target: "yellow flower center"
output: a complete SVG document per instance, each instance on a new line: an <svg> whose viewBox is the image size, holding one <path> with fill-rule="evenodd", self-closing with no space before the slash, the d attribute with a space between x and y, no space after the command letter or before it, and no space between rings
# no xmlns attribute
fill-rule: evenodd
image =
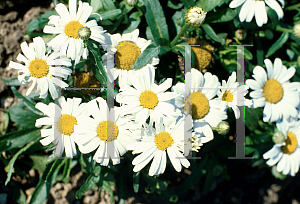
<svg viewBox="0 0 300 204"><path fill-rule="evenodd" d="M41 78L45 76L47 76L47 75L49 71L49 67L46 62L47 61L39 59L35 59L30 62L29 67L28 67L31 74L31 76L35 77L36 78Z"/></svg>
<svg viewBox="0 0 300 204"><path fill-rule="evenodd" d="M194 92L191 94L192 112L192 118L195 119L200 119L204 117L209 111L210 108L208 99L206 97L203 93L199 92Z"/></svg>
<svg viewBox="0 0 300 204"><path fill-rule="evenodd" d="M282 99L283 95L283 89L281 85L277 80L273 79L268 79L263 88L263 94L265 98L268 102L276 104L277 103Z"/></svg>
<svg viewBox="0 0 300 204"><path fill-rule="evenodd" d="M292 154L296 149L298 145L297 144L297 137L295 136L296 135L290 132L287 132L287 139L285 141L286 145L281 147L281 151L286 154Z"/></svg>
<svg viewBox="0 0 300 204"><path fill-rule="evenodd" d="M170 134L166 132L163 132L155 136L155 143L158 148L159 149L164 151L169 147L171 147L174 142L174 141Z"/></svg>
<svg viewBox="0 0 300 204"><path fill-rule="evenodd" d="M74 131L74 125L77 125L77 122L74 116L66 114L63 114L58 120L57 124L57 128L59 132L65 135L71 135Z"/></svg>
<svg viewBox="0 0 300 204"><path fill-rule="evenodd" d="M124 70L130 70L133 64L134 64L141 53L141 51L139 47L134 43L129 41L125 41L120 43L119 44L116 48L117 50L115 54L115 63L118 68Z"/></svg>
<svg viewBox="0 0 300 204"><path fill-rule="evenodd" d="M144 108L153 109L157 106L158 102L158 98L156 94L151 91L143 91L145 92L141 93L140 98L140 105L144 107Z"/></svg>
<svg viewBox="0 0 300 204"><path fill-rule="evenodd" d="M223 95L222 97L222 101L231 102L233 101L233 96L231 92L226 90Z"/></svg>
<svg viewBox="0 0 300 204"><path fill-rule="evenodd" d="M98 126L97 131L98 137L102 140L106 142L112 141L116 139L118 135L119 131L118 127L114 122L110 121L102 121Z"/></svg>
<svg viewBox="0 0 300 204"><path fill-rule="evenodd" d="M65 34L69 37L78 39L79 38L77 32L78 34L78 30L82 27L84 26L78 21L70 21L65 27L65 31L64 29Z"/></svg>

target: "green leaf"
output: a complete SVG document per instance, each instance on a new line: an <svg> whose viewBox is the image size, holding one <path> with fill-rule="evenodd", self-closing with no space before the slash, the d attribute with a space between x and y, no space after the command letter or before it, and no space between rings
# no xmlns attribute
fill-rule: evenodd
<svg viewBox="0 0 300 204"><path fill-rule="evenodd" d="M94 8L93 9L92 13L98 13L102 11L107 11L116 9L116 8L112 0L91 0L91 1L90 5Z"/></svg>
<svg viewBox="0 0 300 204"><path fill-rule="evenodd" d="M87 191L96 187L96 185L100 180L100 175L96 176L95 176L91 174L90 174L86 181L80 188L76 193L76 199L81 199L81 198Z"/></svg>
<svg viewBox="0 0 300 204"><path fill-rule="evenodd" d="M175 10L180 9L183 5L183 3L179 3L176 5L171 1L173 0L168 0L167 6L170 8L175 9Z"/></svg>
<svg viewBox="0 0 300 204"><path fill-rule="evenodd" d="M263 111L261 109L255 108L257 109L253 109L246 107L245 108L245 124L247 128L251 131L254 131L258 125L258 120L262 117Z"/></svg>
<svg viewBox="0 0 300 204"><path fill-rule="evenodd" d="M106 20L108 19L113 20L119 16L122 12L121 9L113 9L115 10L111 10L102 12L99 13L102 18L102 20Z"/></svg>
<svg viewBox="0 0 300 204"><path fill-rule="evenodd" d="M289 33L287 32L283 32L279 39L270 47L265 57L267 58L271 56L272 55L285 44L289 37Z"/></svg>
<svg viewBox="0 0 300 204"><path fill-rule="evenodd" d="M138 173L134 173L133 176L133 188L135 193L138 193L139 189L139 184L140 172L136 172Z"/></svg>
<svg viewBox="0 0 300 204"><path fill-rule="evenodd" d="M194 5L200 7L206 12L208 12L215 8L215 7L220 6L225 3L227 3L231 0L208 0L210 1L206 0L200 0Z"/></svg>
<svg viewBox="0 0 300 204"><path fill-rule="evenodd" d="M110 203L113 203L113 198L114 198L112 189L111 188L109 182L104 180L103 182L103 186L102 184L101 189L105 190L109 193L110 197Z"/></svg>
<svg viewBox="0 0 300 204"><path fill-rule="evenodd" d="M172 17L173 22L175 26L176 31L176 35L179 34L179 33L182 28L180 25L181 25L182 15L182 11L176 11Z"/></svg>
<svg viewBox="0 0 300 204"><path fill-rule="evenodd" d="M203 28L207 35L215 41L221 43L221 41L222 41L214 31L212 27L210 25L206 24L202 24L202 28Z"/></svg>
<svg viewBox="0 0 300 204"><path fill-rule="evenodd" d="M32 168L37 170L41 172L45 172L44 171L46 168L47 160L47 156L37 155L29 155L30 158L33 162Z"/></svg>
<svg viewBox="0 0 300 204"><path fill-rule="evenodd" d="M35 140L35 139L40 137L40 130L36 128L32 128L34 129L28 129L11 132L0 137L0 153L7 151L14 148L19 148L25 144L30 142L31 141Z"/></svg>
<svg viewBox="0 0 300 204"><path fill-rule="evenodd" d="M0 118L2 118L2 120L0 122L0 135L4 135L5 134L9 124L9 114L3 111L4 112L0 112Z"/></svg>
<svg viewBox="0 0 300 204"><path fill-rule="evenodd" d="M128 24L127 28L123 31L123 34L132 32L134 30L138 27L141 21L141 16L144 14L141 12L137 11L135 12L134 12L130 15L128 20Z"/></svg>
<svg viewBox="0 0 300 204"><path fill-rule="evenodd" d="M152 43L145 49L137 59L135 63L132 67L131 69L133 70L134 69L140 68L146 65L153 57L157 57L159 52L159 48L153 43Z"/></svg>
<svg viewBox="0 0 300 204"><path fill-rule="evenodd" d="M56 159L52 165L51 168L48 173L46 177L45 181L49 183L55 178L55 176L60 169L61 169L64 164L68 159Z"/></svg>
<svg viewBox="0 0 300 204"><path fill-rule="evenodd" d="M15 77L14 78L6 79L6 80L1 78L2 81L6 83L7 83L8 86L19 86L23 84L17 79L19 78Z"/></svg>
<svg viewBox="0 0 300 204"><path fill-rule="evenodd" d="M236 15L236 10L234 10L227 8L221 8L223 9L218 9L218 10L213 12L213 11L207 13L206 20L205 18L205 23L209 24L210 23L215 23L226 22L230 21L234 19Z"/></svg>
<svg viewBox="0 0 300 204"><path fill-rule="evenodd" d="M71 167L72 159L67 159L67 161L65 163L63 174L63 182L65 183L69 183L69 178L71 170Z"/></svg>
<svg viewBox="0 0 300 204"><path fill-rule="evenodd" d="M15 154L14 155L10 161L8 165L8 169L7 178L5 182L5 185L7 185L7 184L10 180L12 174L13 166L16 160L19 156L20 155L28 149L40 139L38 138L35 139L35 140L31 142L21 149Z"/></svg>
<svg viewBox="0 0 300 204"><path fill-rule="evenodd" d="M43 116L44 114L39 110L35 108L35 104L19 93L17 90L13 85L11 88L11 89L15 95L19 98L23 100L24 104L34 113L38 115Z"/></svg>
<svg viewBox="0 0 300 204"><path fill-rule="evenodd" d="M194 0L180 0L184 5L187 9L188 9L194 6L195 4Z"/></svg>
<svg viewBox="0 0 300 204"><path fill-rule="evenodd" d="M145 16L147 23L149 26L151 30L151 32L155 40L157 40L161 38L166 40L169 41L169 37L168 28L165 17L163 11L163 10L158 0L145 0L144 3L145 3L146 11Z"/></svg>
<svg viewBox="0 0 300 204"><path fill-rule="evenodd" d="M92 66L94 65L93 62L91 67L91 68L95 76L100 82L103 87L106 87L107 83L107 76L106 72L102 63L101 53L100 52L99 47L95 41L91 40L89 40L87 44L87 46L88 50L92 53L94 64L95 62L95 66Z"/></svg>

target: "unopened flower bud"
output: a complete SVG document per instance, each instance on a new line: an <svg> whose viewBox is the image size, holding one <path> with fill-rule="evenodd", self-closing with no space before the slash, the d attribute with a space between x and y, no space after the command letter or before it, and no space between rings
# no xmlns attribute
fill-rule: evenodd
<svg viewBox="0 0 300 204"><path fill-rule="evenodd" d="M127 5L131 6L132 7L136 5L137 1L138 0L126 0Z"/></svg>
<svg viewBox="0 0 300 204"><path fill-rule="evenodd" d="M216 131L217 129L218 134L225 135L229 132L230 128L229 123L225 121L221 121L217 126Z"/></svg>
<svg viewBox="0 0 300 204"><path fill-rule="evenodd" d="M273 142L276 144L280 144L285 141L285 137L284 134L278 131L276 131L272 137Z"/></svg>
<svg viewBox="0 0 300 204"><path fill-rule="evenodd" d="M240 41L245 39L247 35L247 32L246 31L242 29L239 29L235 31L235 37Z"/></svg>
<svg viewBox="0 0 300 204"><path fill-rule="evenodd" d="M300 23L299 22L295 24L293 28L293 34L296 38L300 39Z"/></svg>
<svg viewBox="0 0 300 204"><path fill-rule="evenodd" d="M77 34L79 38L85 41L89 39L91 35L91 31L90 28L86 27L82 27L78 30Z"/></svg>
<svg viewBox="0 0 300 204"><path fill-rule="evenodd" d="M205 11L201 8L199 7L192 7L186 12L185 17L186 23L195 27L199 27L203 22L205 19L207 12L203 12Z"/></svg>

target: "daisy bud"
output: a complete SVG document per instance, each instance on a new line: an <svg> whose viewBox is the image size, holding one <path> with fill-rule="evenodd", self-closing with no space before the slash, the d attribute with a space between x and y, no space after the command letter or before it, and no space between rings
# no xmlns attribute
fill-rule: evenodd
<svg viewBox="0 0 300 204"><path fill-rule="evenodd" d="M296 38L300 39L300 23L296 23L293 28L293 33Z"/></svg>
<svg viewBox="0 0 300 204"><path fill-rule="evenodd" d="M280 144L285 141L285 137L284 134L278 131L276 131L272 137L273 142L277 144Z"/></svg>
<svg viewBox="0 0 300 204"><path fill-rule="evenodd" d="M137 1L138 0L126 0L127 5L131 6L132 7L136 5Z"/></svg>
<svg viewBox="0 0 300 204"><path fill-rule="evenodd" d="M191 7L186 13L185 15L185 19L188 24L195 27L199 27L203 22L206 16L207 12L203 12L205 11L201 8L199 7Z"/></svg>
<svg viewBox="0 0 300 204"><path fill-rule="evenodd" d="M79 38L85 41L89 39L91 35L91 31L90 28L86 27L82 27L78 30L77 34Z"/></svg>
<svg viewBox="0 0 300 204"><path fill-rule="evenodd" d="M216 129L218 133L218 134L225 135L229 132L230 128L229 123L225 121L220 121L222 122L219 122Z"/></svg>
<svg viewBox="0 0 300 204"><path fill-rule="evenodd" d="M245 39L247 35L247 32L246 31L242 29L239 29L235 31L235 37L240 41Z"/></svg>

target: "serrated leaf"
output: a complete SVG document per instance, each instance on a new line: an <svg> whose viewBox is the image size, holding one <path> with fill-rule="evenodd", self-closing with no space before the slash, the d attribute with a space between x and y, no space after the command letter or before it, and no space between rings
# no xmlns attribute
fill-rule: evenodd
<svg viewBox="0 0 300 204"><path fill-rule="evenodd" d="M215 7L220 6L225 3L227 3L231 0L208 0L210 1L206 0L198 0L196 4L194 5L200 7L206 12L208 12L215 8Z"/></svg>
<svg viewBox="0 0 300 204"><path fill-rule="evenodd" d="M93 59L95 66L93 66L93 62L91 68L95 76L100 82L103 87L106 87L107 83L107 74L102 63L102 61L101 54L99 50L99 47L95 41L89 40L87 44L87 46L88 50L92 53Z"/></svg>
<svg viewBox="0 0 300 204"><path fill-rule="evenodd" d="M14 155L10 161L8 165L8 169L7 178L5 182L5 185L7 185L7 184L10 180L12 174L13 166L15 162L18 157L19 156L24 152L27 150L34 144L39 140L39 138L35 138L35 140L31 142L24 147L22 148L15 154Z"/></svg>
<svg viewBox="0 0 300 204"><path fill-rule="evenodd" d="M289 33L287 32L283 32L279 39L270 47L265 57L267 58L271 56L272 55L285 44L289 37Z"/></svg>
<svg viewBox="0 0 300 204"><path fill-rule="evenodd" d="M158 0L145 0L144 2L146 9L145 17L148 25L149 25L152 34L155 40L160 39L160 38L165 39L168 41L169 41L169 37L168 28L164 14L163 10Z"/></svg>
<svg viewBox="0 0 300 204"><path fill-rule="evenodd" d="M214 40L214 41L222 43L220 42L223 40L221 40L210 25L206 24L202 24L202 27L208 36Z"/></svg>
<svg viewBox="0 0 300 204"><path fill-rule="evenodd" d="M153 43L152 43L145 49L137 59L135 63L132 67L131 69L133 70L134 69L140 68L146 65L153 57L157 57L159 53L159 48Z"/></svg>
<svg viewBox="0 0 300 204"><path fill-rule="evenodd" d="M212 12L212 11L207 13L207 15L205 19L205 23L215 23L226 22L230 21L234 19L236 15L236 10L234 10L227 8L223 8L221 9L216 10L218 11Z"/></svg>
<svg viewBox="0 0 300 204"><path fill-rule="evenodd" d="M128 25L126 29L123 32L123 34L132 32L134 30L138 27L141 21L141 17L143 14L142 12L136 11L138 12L133 12L129 17L128 21Z"/></svg>

